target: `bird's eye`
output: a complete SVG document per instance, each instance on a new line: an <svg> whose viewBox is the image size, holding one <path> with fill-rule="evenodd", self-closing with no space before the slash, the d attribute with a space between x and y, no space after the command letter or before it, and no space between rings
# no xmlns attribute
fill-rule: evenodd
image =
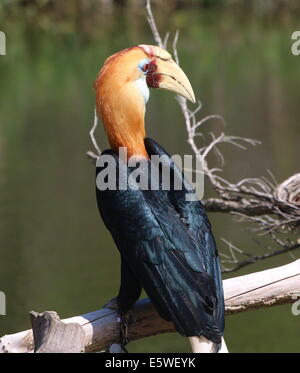
<svg viewBox="0 0 300 373"><path fill-rule="evenodd" d="M149 71L150 61L148 59L144 59L141 61L140 62L138 66L139 70L145 73L146 73Z"/></svg>
<svg viewBox="0 0 300 373"><path fill-rule="evenodd" d="M145 64L142 68L143 71L146 72L149 70L149 64L147 64L149 63Z"/></svg>

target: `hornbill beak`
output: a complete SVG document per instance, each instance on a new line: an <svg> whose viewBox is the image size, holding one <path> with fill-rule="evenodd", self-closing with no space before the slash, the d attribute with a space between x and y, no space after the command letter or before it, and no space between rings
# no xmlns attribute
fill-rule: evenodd
<svg viewBox="0 0 300 373"><path fill-rule="evenodd" d="M158 67L156 73L161 75L158 85L159 88L168 90L173 92L179 95L184 97L194 103L196 102L194 93L191 84L189 80L183 71L173 60L169 60L165 61L160 59L157 63Z"/></svg>
<svg viewBox="0 0 300 373"><path fill-rule="evenodd" d="M194 93L191 84L189 80L183 71L171 58L166 60L158 58L155 62L156 67L154 71L150 71L147 75L147 82L148 86L155 88L159 88L171 91L179 95L184 97L194 103L196 102Z"/></svg>

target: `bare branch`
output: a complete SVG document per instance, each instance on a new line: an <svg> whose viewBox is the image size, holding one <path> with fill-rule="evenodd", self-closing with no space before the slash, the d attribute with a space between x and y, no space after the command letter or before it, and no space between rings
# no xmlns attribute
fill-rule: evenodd
<svg viewBox="0 0 300 373"><path fill-rule="evenodd" d="M230 242L225 239L221 240L228 245L231 256L222 254L225 259L222 262L222 273L229 273L233 272L262 260L268 259L272 257L294 251L300 248L300 242L296 242L288 245L282 241L278 240L277 242L282 248L275 250L269 251L263 254L259 255L255 255L246 252L236 247ZM248 257L248 259L242 260L237 258L235 252L237 252L240 257ZM233 264L233 266L229 268L224 266L225 263Z"/></svg>
<svg viewBox="0 0 300 373"><path fill-rule="evenodd" d="M247 275L237 277L223 281L225 301L226 314L233 314L255 309L294 302L300 294L300 259L287 265ZM70 334L71 328L65 327L70 324L77 324L83 332L84 336L76 350L80 350L83 344L86 352L92 352L103 351L114 343L120 343L120 326L117 311L105 307L100 310L62 320L55 323L58 328L52 333L60 336L59 343L55 343L55 348L60 350L60 346L64 345L61 336ZM131 312L129 320L128 336L130 341L162 333L175 332L173 324L162 319L158 314L148 299L144 299L137 302ZM18 333L4 336L0 338L0 352L20 353L33 352L34 346L32 330L28 330ZM47 349L53 351L53 343L51 347L49 335L45 335L47 343ZM82 334L79 329L76 335ZM70 350L74 350L74 346L71 345Z"/></svg>
<svg viewBox="0 0 300 373"><path fill-rule="evenodd" d="M164 39L163 44L163 48L166 49L167 49L168 40L170 35L170 34L171 33L167 32Z"/></svg>
<svg viewBox="0 0 300 373"><path fill-rule="evenodd" d="M162 48L164 47L163 43L157 28L152 11L151 7L150 0L147 0L146 5L147 15L148 13L147 19L153 35L155 41L158 46Z"/></svg>
<svg viewBox="0 0 300 373"><path fill-rule="evenodd" d="M89 159L94 163L96 163L96 162L98 158L100 156L91 151L87 151L86 154Z"/></svg>
<svg viewBox="0 0 300 373"><path fill-rule="evenodd" d="M95 131L98 125L98 119L96 109L95 107L94 114L94 120L92 128L90 132L90 137L94 147L98 154L99 156L101 153L101 151L99 146L98 145L94 135L95 133ZM90 153L92 152L87 152Z"/></svg>
<svg viewBox="0 0 300 373"><path fill-rule="evenodd" d="M177 51L177 46L179 35L179 30L177 30L174 37L173 44L173 52L175 61L179 66L179 59Z"/></svg>

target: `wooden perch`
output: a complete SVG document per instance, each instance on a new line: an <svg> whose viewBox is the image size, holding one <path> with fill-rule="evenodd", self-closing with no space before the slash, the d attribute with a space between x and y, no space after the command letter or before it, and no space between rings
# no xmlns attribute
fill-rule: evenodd
<svg viewBox="0 0 300 373"><path fill-rule="evenodd" d="M85 333L81 325L77 323L65 323L61 321L57 313L52 311L47 311L40 314L36 312L32 311L30 315L35 348L34 352L39 353L53 353L51 352L78 353L83 352L85 348L84 343Z"/></svg>
<svg viewBox="0 0 300 373"><path fill-rule="evenodd" d="M118 343L120 338L118 316L116 311L108 308L103 308L99 310L60 321L56 313L46 312L42 314L31 313L33 321L33 327L34 333L30 330L23 331L18 333L4 336L0 339L0 351L14 353L34 352L34 339L36 352L80 352L85 346L85 352L92 352L104 350L114 343ZM225 294L226 314L232 314L270 306L295 302L300 295L300 260L296 260L288 265L229 279L223 281ZM148 299L144 299L137 302L133 308L128 333L130 341L163 333L174 332L173 323L161 319Z"/></svg>

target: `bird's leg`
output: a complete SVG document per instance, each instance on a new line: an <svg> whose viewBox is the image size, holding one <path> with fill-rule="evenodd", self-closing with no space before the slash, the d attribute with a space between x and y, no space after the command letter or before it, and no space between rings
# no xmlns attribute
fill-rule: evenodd
<svg viewBox="0 0 300 373"><path fill-rule="evenodd" d="M104 307L109 309L116 310L118 314L118 320L120 324L120 350L127 352L125 346L129 343L128 336L128 327L132 321L132 318L130 310L136 301L139 297L141 292L141 287L139 283L133 274L131 270L122 256L121 257L121 282L118 296L109 301Z"/></svg>
<svg viewBox="0 0 300 373"><path fill-rule="evenodd" d="M113 298L103 306L103 308L107 308L113 310L115 310L118 314L118 321L120 324L120 346L119 350L124 352L128 352L126 348L125 347L128 343L129 342L128 335L128 327L132 318L131 313L130 311L129 311L125 313L121 310L118 297L114 297L116 298ZM116 346L116 344L113 345ZM113 348L116 349L116 347Z"/></svg>
<svg viewBox="0 0 300 373"><path fill-rule="evenodd" d="M125 352L128 352L125 347L128 343L129 342L128 335L128 328L130 321L131 316L129 312L126 314L124 314L120 316L120 327L121 341L121 345Z"/></svg>
<svg viewBox="0 0 300 373"><path fill-rule="evenodd" d="M116 309L119 315L118 320L120 324L120 331L121 349L125 351L126 352L128 352L126 348L125 347L128 343L129 342L128 335L128 327L130 323L131 319L131 315L130 311L124 312L123 312L119 302L118 298L115 298L111 300L111 305L107 308Z"/></svg>

